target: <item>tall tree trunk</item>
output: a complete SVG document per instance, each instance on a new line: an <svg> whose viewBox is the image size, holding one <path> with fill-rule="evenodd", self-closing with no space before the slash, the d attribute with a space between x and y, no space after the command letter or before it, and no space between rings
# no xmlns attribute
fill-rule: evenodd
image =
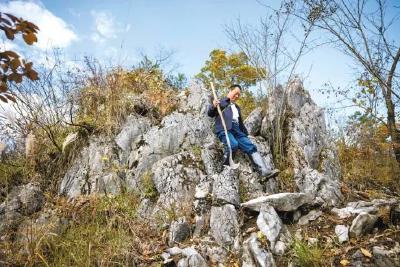
<svg viewBox="0 0 400 267"><path fill-rule="evenodd" d="M392 145L396 160L400 166L400 132L397 128L396 123L395 112L395 108L393 104L392 100L387 94L385 98L385 99L387 110L387 121L389 136L391 137Z"/></svg>

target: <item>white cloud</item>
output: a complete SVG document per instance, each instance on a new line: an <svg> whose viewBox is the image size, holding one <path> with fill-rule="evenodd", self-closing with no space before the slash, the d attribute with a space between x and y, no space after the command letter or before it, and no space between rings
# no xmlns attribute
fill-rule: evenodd
<svg viewBox="0 0 400 267"><path fill-rule="evenodd" d="M94 19L94 20L96 31L92 36L92 40L94 41L98 41L101 39L113 39L117 37L117 32L119 32L119 28L118 26L114 21L114 19L112 15L102 11L101 12L92 10L91 14Z"/></svg>
<svg viewBox="0 0 400 267"><path fill-rule="evenodd" d="M105 39L100 36L97 32L93 32L95 33L92 33L90 37L93 42L100 43L104 43L105 41Z"/></svg>
<svg viewBox="0 0 400 267"><path fill-rule="evenodd" d="M47 9L40 3L28 1L13 1L0 4L0 10L6 13L10 13L18 17L21 17L36 24L40 29L37 36L39 41L34 45L43 50L55 47L59 47L62 48L67 47L74 41L78 39L77 35L72 30L68 24L60 18L56 16Z"/></svg>

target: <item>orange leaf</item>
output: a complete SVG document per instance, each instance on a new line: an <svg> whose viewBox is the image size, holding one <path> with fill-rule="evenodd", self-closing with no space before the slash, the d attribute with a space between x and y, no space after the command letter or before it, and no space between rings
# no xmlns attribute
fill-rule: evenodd
<svg viewBox="0 0 400 267"><path fill-rule="evenodd" d="M372 256L372 255L367 249L361 248L360 249L361 251L364 256L371 258Z"/></svg>
<svg viewBox="0 0 400 267"><path fill-rule="evenodd" d="M22 75L18 73L12 73L8 76L8 80L13 81L17 83L21 83L22 81Z"/></svg>
<svg viewBox="0 0 400 267"><path fill-rule="evenodd" d="M12 69L15 70L20 66L20 62L18 58L14 58L10 63Z"/></svg>
<svg viewBox="0 0 400 267"><path fill-rule="evenodd" d="M35 42L37 42L37 38L35 34L33 32L29 32L29 33L23 35L23 38L28 45L32 45Z"/></svg>
<svg viewBox="0 0 400 267"><path fill-rule="evenodd" d="M4 96L0 95L0 100L6 103L8 103L7 97L6 99Z"/></svg>
<svg viewBox="0 0 400 267"><path fill-rule="evenodd" d="M8 39L13 40L14 38L14 31L11 29L7 27L2 28L4 29L6 36Z"/></svg>
<svg viewBox="0 0 400 267"><path fill-rule="evenodd" d="M344 259L340 261L340 263L342 266L346 266L350 264L350 262L348 260Z"/></svg>
<svg viewBox="0 0 400 267"><path fill-rule="evenodd" d="M2 57L10 57L19 58L19 55L15 52L10 50L6 50L8 51L5 51L1 53L0 54Z"/></svg>
<svg viewBox="0 0 400 267"><path fill-rule="evenodd" d="M5 95L6 97L7 98L11 101L15 103L16 101L15 97L14 97L11 95L7 94Z"/></svg>
<svg viewBox="0 0 400 267"><path fill-rule="evenodd" d="M6 92L8 88L7 87L6 83L0 82L0 92Z"/></svg>
<svg viewBox="0 0 400 267"><path fill-rule="evenodd" d="M27 71L27 75L29 79L33 81L38 79L38 73L35 71L30 69Z"/></svg>

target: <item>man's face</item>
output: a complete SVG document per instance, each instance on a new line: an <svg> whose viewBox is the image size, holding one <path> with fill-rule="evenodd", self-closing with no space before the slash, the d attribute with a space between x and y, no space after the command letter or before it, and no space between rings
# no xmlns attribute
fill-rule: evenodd
<svg viewBox="0 0 400 267"><path fill-rule="evenodd" d="M234 89L229 92L227 96L230 100L232 102L236 101L240 96L240 89L237 87L234 88Z"/></svg>

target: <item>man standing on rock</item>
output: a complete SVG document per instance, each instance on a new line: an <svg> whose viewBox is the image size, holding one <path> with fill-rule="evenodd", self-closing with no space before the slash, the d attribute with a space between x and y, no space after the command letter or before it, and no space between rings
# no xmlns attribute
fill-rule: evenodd
<svg viewBox="0 0 400 267"><path fill-rule="evenodd" d="M229 158L230 153L224 129L222 123L221 118L218 114L217 109L218 104L222 111L223 116L228 132L228 136L233 153L239 149L248 155L254 167L262 177L269 178L276 176L280 171L276 169L272 170L268 169L264 160L260 153L257 151L257 147L252 143L248 137L248 132L243 122L239 106L234 102L240 97L241 89L240 85L235 84L230 87L230 90L226 97L220 100L214 99L212 104L208 107L208 116L215 117L215 132L217 136L225 145L223 164L225 165L229 165Z"/></svg>

